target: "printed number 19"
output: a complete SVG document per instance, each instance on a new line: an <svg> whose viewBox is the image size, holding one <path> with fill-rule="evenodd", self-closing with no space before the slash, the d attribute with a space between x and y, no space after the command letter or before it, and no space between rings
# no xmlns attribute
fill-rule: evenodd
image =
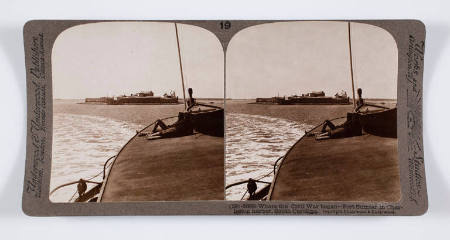
<svg viewBox="0 0 450 240"><path fill-rule="evenodd" d="M220 28L222 29L226 29L226 30L231 28L231 22L227 21L221 21L220 24Z"/></svg>

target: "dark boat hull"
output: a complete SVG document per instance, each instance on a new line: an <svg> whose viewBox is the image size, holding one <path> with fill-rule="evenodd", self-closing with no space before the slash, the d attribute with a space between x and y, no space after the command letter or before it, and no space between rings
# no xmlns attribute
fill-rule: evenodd
<svg viewBox="0 0 450 240"><path fill-rule="evenodd" d="M224 135L224 109L215 109L213 110L203 111L191 112L191 116L195 131L205 134L214 136L223 137Z"/></svg>
<svg viewBox="0 0 450 240"><path fill-rule="evenodd" d="M365 132L376 136L397 138L397 108L391 109L369 113L364 113L360 115L360 119L362 127Z"/></svg>

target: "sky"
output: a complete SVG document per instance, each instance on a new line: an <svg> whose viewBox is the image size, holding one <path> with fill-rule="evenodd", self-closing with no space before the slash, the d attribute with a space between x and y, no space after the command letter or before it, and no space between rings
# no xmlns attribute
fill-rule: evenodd
<svg viewBox="0 0 450 240"><path fill-rule="evenodd" d="M291 22L271 23L250 27L240 31L231 39L226 53L227 61L226 98L248 98L298 95L312 91L325 91L326 95L332 96L343 89L351 97L352 90L351 79L348 28L348 22L335 22L304 21L300 22ZM397 95L397 79L398 51L395 41L391 35L383 29L368 24L351 23L351 34L355 89L359 87L363 89L363 97L372 98L384 98L395 99Z"/></svg>
<svg viewBox="0 0 450 240"><path fill-rule="evenodd" d="M60 34L54 44L52 54L53 98L82 99L88 97L114 96L152 90L159 96L174 89L178 96L183 97L174 23L153 22L103 22L80 25L67 29ZM248 98L297 95L313 91L323 91L330 96L344 89L351 97L351 83L348 26L347 22L317 21L300 21L263 24L247 28L237 33L231 40L227 49L226 98ZM395 41L387 31L371 25L356 23L351 23L351 36L355 89L361 87L365 98L397 98L397 47ZM221 44L214 34L200 27L182 24L178 24L181 52L186 89L191 86L194 90L194 97L207 97L220 98L224 96L224 54Z"/></svg>
<svg viewBox="0 0 450 240"><path fill-rule="evenodd" d="M134 22L103 22L80 25L65 30L58 36L53 46L52 57L53 98L72 99L81 99L89 97L115 96L153 90L156 95L160 96L173 89L179 97L183 97L175 30L174 23ZM191 86L194 91L194 97L207 97L222 98L224 94L224 55L222 47L218 39L210 32L202 28L189 25L178 24L182 60L186 89Z"/></svg>

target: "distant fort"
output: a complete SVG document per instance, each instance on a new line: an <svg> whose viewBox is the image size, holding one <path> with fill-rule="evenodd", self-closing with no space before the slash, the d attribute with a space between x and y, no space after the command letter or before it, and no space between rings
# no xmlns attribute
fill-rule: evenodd
<svg viewBox="0 0 450 240"><path fill-rule="evenodd" d="M151 90L147 92L141 92L128 96L124 95L116 97L109 97L89 98L85 98L85 103L96 104L120 105L126 105L153 104L179 104L178 98L175 94L175 92L171 90L170 94L165 94L161 97L162 96L154 96L154 94Z"/></svg>
<svg viewBox="0 0 450 240"><path fill-rule="evenodd" d="M341 105L350 104L350 100L345 91L340 92L342 93L336 93L334 97L326 96L324 91L314 91L309 93L303 94L300 96L295 95L287 97L282 97L260 98L256 98L256 104L269 104L290 105L294 104L305 105Z"/></svg>

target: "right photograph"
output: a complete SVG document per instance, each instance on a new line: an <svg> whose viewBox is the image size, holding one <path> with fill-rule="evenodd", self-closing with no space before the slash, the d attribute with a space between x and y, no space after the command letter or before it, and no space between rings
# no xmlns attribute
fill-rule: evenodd
<svg viewBox="0 0 450 240"><path fill-rule="evenodd" d="M398 156L397 123L397 92L398 50L395 40L389 32L377 26L362 23L339 21L294 21L262 24L243 29L232 38L226 51L225 161L226 200L335 201L376 202L398 202L401 198Z"/></svg>

